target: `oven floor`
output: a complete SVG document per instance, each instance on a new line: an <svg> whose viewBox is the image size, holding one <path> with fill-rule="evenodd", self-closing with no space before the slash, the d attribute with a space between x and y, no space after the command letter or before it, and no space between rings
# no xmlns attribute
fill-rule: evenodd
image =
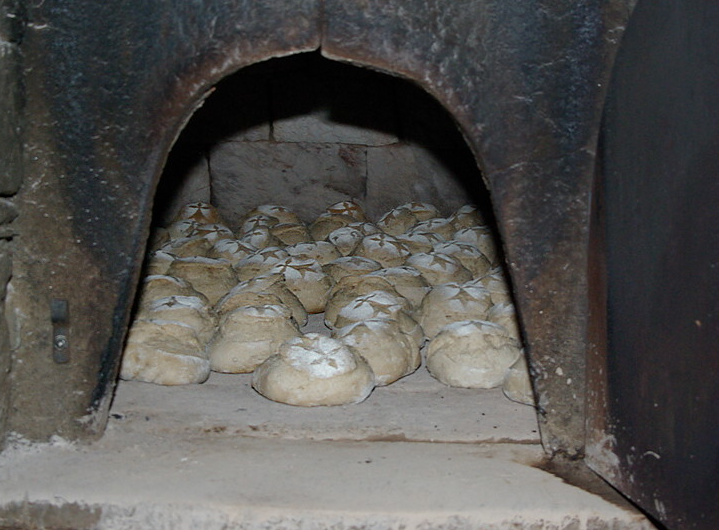
<svg viewBox="0 0 719 530"><path fill-rule="evenodd" d="M479 391L447 388L430 377L424 368L391 386L376 389L364 403L352 406L306 409L273 403L256 394L249 385L250 376L214 374L204 385L164 387L134 382L119 382L105 436L90 445L73 445L59 439L35 446L16 439L0 457L0 528L60 528L114 530L326 530L497 530L504 529L649 530L654 526L584 467L572 466L574 477L581 470L582 489L543 469L549 465L539 442L534 409L508 401L499 390Z"/></svg>

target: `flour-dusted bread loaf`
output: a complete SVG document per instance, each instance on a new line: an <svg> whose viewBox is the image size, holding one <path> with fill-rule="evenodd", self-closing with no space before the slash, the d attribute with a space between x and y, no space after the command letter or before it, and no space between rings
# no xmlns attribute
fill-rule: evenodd
<svg viewBox="0 0 719 530"><path fill-rule="evenodd" d="M282 305L262 305L260 306L243 306L224 314L220 320L217 332L208 345L207 352L212 371L228 373L246 373L251 372L269 357L277 352L280 345L286 340L300 335L299 329L288 308Z"/></svg>
<svg viewBox="0 0 719 530"><path fill-rule="evenodd" d="M386 291L374 291L356 298L339 311L334 323L334 328L340 328L357 322L374 319L386 319L396 321L402 331L408 335L419 348L424 343L424 334L422 328L410 315L408 311L409 304L404 298Z"/></svg>
<svg viewBox="0 0 719 530"><path fill-rule="evenodd" d="M357 221L348 215L324 213L317 217L315 221L309 226L309 230L314 240L320 241L325 239L330 233L338 228L348 225Z"/></svg>
<svg viewBox="0 0 719 530"><path fill-rule="evenodd" d="M434 206L430 204L421 202L409 202L396 207L399 209L404 209L409 211L413 215L417 222L425 221L429 219L441 217L439 210Z"/></svg>
<svg viewBox="0 0 719 530"><path fill-rule="evenodd" d="M271 275L265 275L241 282L234 287L216 304L216 308L222 313L228 312L236 308L246 304L244 303L245 297L243 293L249 292L258 293L268 293L276 296L281 300L283 305L287 306L291 311L293 317L300 327L306 325L308 318L307 313L299 299L288 289L284 279L280 274L273 274Z"/></svg>
<svg viewBox="0 0 719 530"><path fill-rule="evenodd" d="M265 204L267 205L260 205L249 212L246 217L251 217L255 215L264 215L276 218L279 223L297 224L301 222L296 214L286 207L278 205Z"/></svg>
<svg viewBox="0 0 719 530"><path fill-rule="evenodd" d="M181 278L165 275L151 275L144 278L140 287L139 300L139 306L147 306L154 300L171 296L189 296L198 297L206 305L209 303L206 297L194 289L190 283Z"/></svg>
<svg viewBox="0 0 719 530"><path fill-rule="evenodd" d="M383 233L379 233L364 237L358 244L354 251L354 255L371 259L376 261L384 267L394 267L402 265L410 255L409 250L393 236Z"/></svg>
<svg viewBox="0 0 719 530"><path fill-rule="evenodd" d="M189 203L179 209L175 217L175 221L191 220L201 224L223 223L222 219L217 209L212 205L208 203L200 201Z"/></svg>
<svg viewBox="0 0 719 530"><path fill-rule="evenodd" d="M271 233L270 228L263 226L259 226L241 235L240 240L241 241L254 247L259 249L263 249L267 247L274 247L280 245L280 241Z"/></svg>
<svg viewBox="0 0 719 530"><path fill-rule="evenodd" d="M328 292L332 286L332 281L324 272L317 260L296 258L291 256L276 264L268 273L273 274L280 274L284 279L287 287L300 301L308 313L313 314L323 312L327 299Z"/></svg>
<svg viewBox="0 0 719 530"><path fill-rule="evenodd" d="M521 335L514 305L510 301L505 301L492 306L488 313L487 320L503 326L505 327L512 336L521 342Z"/></svg>
<svg viewBox="0 0 719 530"><path fill-rule="evenodd" d="M226 260L199 257L177 258L168 269L168 275L179 277L185 279L198 291L207 297L212 306L238 283L237 276L230 262Z"/></svg>
<svg viewBox="0 0 719 530"><path fill-rule="evenodd" d="M367 276L377 276L385 279L394 287L396 291L410 302L413 310L417 310L425 296L431 289L429 284L418 270L407 265L403 266L382 269L369 274Z"/></svg>
<svg viewBox="0 0 719 530"><path fill-rule="evenodd" d="M201 225L197 221L189 219L185 219L174 222L167 227L168 234L171 240L181 238L193 236L196 229Z"/></svg>
<svg viewBox="0 0 719 530"><path fill-rule="evenodd" d="M158 250L151 253L148 257L145 264L144 273L147 275L165 275L171 264L171 263L178 257L170 253L162 250Z"/></svg>
<svg viewBox="0 0 719 530"><path fill-rule="evenodd" d="M200 298L189 296L171 296L152 301L146 306L139 307L136 319L160 320L183 323L191 327L195 332L201 344L205 344L215 332L215 317L212 311Z"/></svg>
<svg viewBox="0 0 719 530"><path fill-rule="evenodd" d="M219 258L228 260L235 267L241 260L258 251L259 249L246 243L233 238L226 239L221 239L215 242L208 252L207 257L214 258Z"/></svg>
<svg viewBox="0 0 719 530"><path fill-rule="evenodd" d="M382 230L374 224L367 222L354 222L347 225L349 227L358 230L364 234L362 235L370 235L382 232Z"/></svg>
<svg viewBox="0 0 719 530"><path fill-rule="evenodd" d="M203 237L213 244L220 239L233 238L235 234L227 227L218 223L211 224L206 224L200 225L196 228L195 235Z"/></svg>
<svg viewBox="0 0 719 530"><path fill-rule="evenodd" d="M448 219L456 230L477 226L483 226L487 224L481 212L474 205L464 205L455 211Z"/></svg>
<svg viewBox="0 0 719 530"><path fill-rule="evenodd" d="M471 272L474 278L480 278L489 272L492 267L489 259L476 247L469 243L451 240L435 244L432 251L442 253L457 258L462 264L467 269Z"/></svg>
<svg viewBox="0 0 719 530"><path fill-rule="evenodd" d="M533 406L535 402L528 369L524 353L509 367L502 385L502 390L506 397L513 401L523 404Z"/></svg>
<svg viewBox="0 0 719 530"><path fill-rule="evenodd" d="M467 320L451 324L443 328L427 345L427 367L434 378L449 386L467 388L493 388L501 385L509 368L522 354L519 343L507 333L506 329L496 324L485 321Z"/></svg>
<svg viewBox="0 0 719 530"><path fill-rule="evenodd" d="M431 339L438 334L443 327L454 322L466 320L485 320L492 305L489 292L481 286L467 284L449 283L436 286L424 297L416 316L427 338Z"/></svg>
<svg viewBox="0 0 719 530"><path fill-rule="evenodd" d="M458 259L441 253L434 252L414 254L407 259L405 264L419 270L428 283L432 286L450 282L463 283L472 280L472 273L464 267Z"/></svg>
<svg viewBox="0 0 719 530"><path fill-rule="evenodd" d="M333 331L333 337L351 347L367 361L375 374L376 381L378 386L387 385L415 371L421 365L421 356L417 344L401 330L399 325L396 321L384 319L372 319L363 321Z"/></svg>
<svg viewBox="0 0 719 530"><path fill-rule="evenodd" d="M396 239L402 243L410 252L412 254L431 252L435 244L442 242L444 239L435 233L429 232L410 232L412 233L403 234L396 236Z"/></svg>
<svg viewBox="0 0 719 530"><path fill-rule="evenodd" d="M451 239L455 231L455 230L450 221L446 218L436 217L419 222L411 228L410 233L423 233L427 232L434 233L446 240Z"/></svg>
<svg viewBox="0 0 719 530"><path fill-rule="evenodd" d="M328 299L325 307L324 318L325 324L329 327L333 327L335 323L337 316L343 308L358 297L377 291L384 291L394 295L403 306L409 314L411 311L411 304L406 300L402 300L401 296L386 278L363 275L359 276L348 276L344 277L332 287L328 294Z"/></svg>
<svg viewBox="0 0 719 530"><path fill-rule="evenodd" d="M479 284L486 288L490 293L493 305L494 304L512 303L512 297L509 283L502 269L500 268L496 268L491 270L485 275L473 282Z"/></svg>
<svg viewBox="0 0 719 530"><path fill-rule="evenodd" d="M266 398L282 403L298 406L329 406L359 403L367 398L375 386L375 377L368 363L340 341L314 333L309 333L301 337L294 338L281 345L278 354L271 357L255 370L252 379L252 387Z"/></svg>
<svg viewBox="0 0 719 530"><path fill-rule="evenodd" d="M347 226L336 229L329 234L326 239L335 246L342 256L346 256L352 254L357 245L365 236L361 231L350 226Z"/></svg>
<svg viewBox="0 0 719 530"><path fill-rule="evenodd" d="M233 289L216 304L213 309L216 315L220 318L226 314L240 307L251 306L276 305L282 305L286 307L281 298L275 294L267 292L237 291Z"/></svg>
<svg viewBox="0 0 719 530"><path fill-rule="evenodd" d="M299 223L282 223L272 226L270 229L271 234L279 240L282 244L286 246L300 243L314 241L306 225Z"/></svg>
<svg viewBox="0 0 719 530"><path fill-rule="evenodd" d="M202 384L208 377L210 372L209 362L206 358L205 350L191 326L177 322L158 320L136 320L129 329L128 336L123 354L120 371L120 377L125 380L133 380L164 385Z"/></svg>
<svg viewBox="0 0 719 530"><path fill-rule="evenodd" d="M494 235L488 227L478 226L473 227L461 228L452 235L451 239L470 243L477 247L490 261L494 267L499 264L499 253L495 241Z"/></svg>
<svg viewBox="0 0 719 530"><path fill-rule="evenodd" d="M346 215L358 222L366 222L367 219L363 209L360 205L353 201L348 200L339 202L328 207L326 211L331 214L335 214Z"/></svg>
<svg viewBox="0 0 719 530"><path fill-rule="evenodd" d="M311 259L316 260L322 266L323 266L342 256L339 250L331 243L327 241L314 241L312 242L299 243L285 247L286 254L301 259Z"/></svg>
<svg viewBox="0 0 719 530"><path fill-rule="evenodd" d="M171 240L162 247L161 251L169 253L179 258L186 257L206 257L212 245L209 240L199 235L196 235L188 237L184 237Z"/></svg>
<svg viewBox="0 0 719 530"><path fill-rule="evenodd" d="M322 268L335 284L346 276L357 276L380 270L383 266L374 260L367 258L356 256L347 256L333 260Z"/></svg>
<svg viewBox="0 0 719 530"><path fill-rule="evenodd" d="M238 231L238 235L241 237L259 227L270 229L279 223L278 219L274 217L262 214L257 214L247 217L242 223Z"/></svg>
<svg viewBox="0 0 719 530"><path fill-rule="evenodd" d="M394 208L383 215L376 224L383 232L389 235L396 236L405 233L417 223L417 219L407 208Z"/></svg>
<svg viewBox="0 0 719 530"><path fill-rule="evenodd" d="M266 247L248 256L237 263L234 268L240 281L245 281L255 277L263 275L269 271L278 263L290 255L282 248L278 247Z"/></svg>

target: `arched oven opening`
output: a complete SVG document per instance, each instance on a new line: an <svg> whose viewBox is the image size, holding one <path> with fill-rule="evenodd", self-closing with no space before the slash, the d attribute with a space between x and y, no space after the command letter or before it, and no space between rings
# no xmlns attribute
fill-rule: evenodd
<svg viewBox="0 0 719 530"><path fill-rule="evenodd" d="M539 437L519 329L490 198L476 160L449 114L421 88L401 79L325 59L315 52L254 64L224 79L184 128L169 156L155 198L152 228L121 371L110 421L124 423L151 416L160 430L183 420L203 430L252 436L328 439L539 443ZM348 337L351 319L338 326L337 314L357 298L379 291L400 296L406 313L421 325L415 347L422 357L393 375L375 374L393 384L381 383L362 403L304 409L276 404L252 389L252 380L261 362L217 360L230 348L249 349L241 337L228 339L229 313L244 313L243 307L266 307L272 297L235 302L227 292L237 284L272 274L272 266L312 240L322 241L322 257L316 256L327 280L327 311L311 310L308 317L291 314L300 334L317 333L357 347L357 338ZM146 345L178 331L170 326L147 323L174 319L170 304L187 302L184 281L197 288L215 327L199 331L206 365L187 357L181 367L166 352L176 346L163 343L154 357ZM508 335L516 346L500 361L501 367L475 367L469 358L459 371L495 371L477 379L443 373L435 359L431 376L427 368L430 340L456 364L455 349L486 355L480 333L468 347L453 335L465 320L464 331L489 321L489 329ZM270 204L286 207L300 218L297 227L267 226L271 244L248 233L258 225L255 208ZM217 259L231 261L232 279L221 288L182 269ZM403 249L401 256L376 257L359 241L378 232ZM327 208L348 201L360 206L367 224L350 223L329 215ZM191 225L185 205L200 202L212 205L221 219ZM398 266L422 283L412 294L385 281ZM370 282L347 282L345 264L380 263L361 273L375 277ZM460 266L456 272L437 274L423 261L446 257ZM395 338L379 333L372 344L376 354L393 348ZM238 254L225 251L239 240L243 249ZM278 350L279 339L262 356ZM446 325L457 329L437 337ZM437 230L426 221L437 218ZM304 237L288 231L302 228ZM430 291L437 300L423 300ZM407 216L410 202L417 211Z"/></svg>

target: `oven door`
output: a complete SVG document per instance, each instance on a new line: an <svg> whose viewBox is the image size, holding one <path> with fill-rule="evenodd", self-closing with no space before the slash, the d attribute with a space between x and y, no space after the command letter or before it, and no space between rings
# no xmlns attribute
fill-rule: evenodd
<svg viewBox="0 0 719 530"><path fill-rule="evenodd" d="M627 28L617 59L604 114L595 200L591 269L592 306L589 379L588 459L590 466L670 529L719 529L719 206L719 32L719 6L709 1L673 2L669 0L640 1Z"/></svg>

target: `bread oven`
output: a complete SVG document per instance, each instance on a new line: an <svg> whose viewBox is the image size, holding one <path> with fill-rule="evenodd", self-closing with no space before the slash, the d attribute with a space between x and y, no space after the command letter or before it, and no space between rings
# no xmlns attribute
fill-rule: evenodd
<svg viewBox="0 0 719 530"><path fill-rule="evenodd" d="M599 226L593 237L596 263L603 263L602 204L592 190L604 191L602 167L597 174L596 155L603 106L614 58L633 2L520 5L492 0L452 2L302 0L274 2L204 0L200 2L113 5L99 2L6 2L3 23L3 89L12 105L3 129L7 141L5 195L12 195L17 217L6 237L13 237L12 278L6 296L9 354L2 357L1 431L41 441L56 435L72 440L99 439L107 423L122 348L150 228L155 191L169 153L191 116L225 77L266 61L306 52L409 80L436 100L456 123L489 191L521 319L525 346L532 365L541 441L548 454L577 460L589 451L593 466L621 485L623 465L613 452L618 431L612 431L611 383L603 350L602 268L593 269L591 299L588 269L592 199ZM648 510L663 519L682 509L663 496ZM587 333L591 300L593 312L589 357ZM3 203L5 222L14 218L13 208ZM587 358L593 363L587 386ZM398 186L383 182L392 194ZM586 438L586 419L593 429ZM604 131L609 143L614 129Z"/></svg>

